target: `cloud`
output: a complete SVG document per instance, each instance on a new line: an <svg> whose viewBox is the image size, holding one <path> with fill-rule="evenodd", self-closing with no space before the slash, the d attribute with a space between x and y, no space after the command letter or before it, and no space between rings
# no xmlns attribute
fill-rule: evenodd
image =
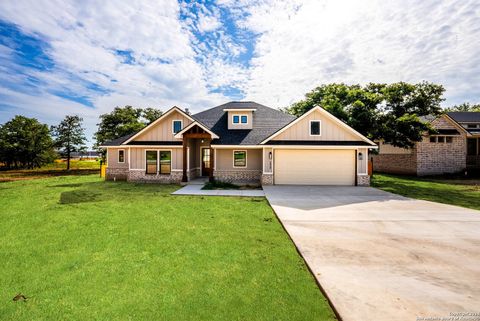
<svg viewBox="0 0 480 321"><path fill-rule="evenodd" d="M217 29L221 26L221 24L218 18L218 17L211 15L207 15L201 12L198 18L198 26L197 26L200 32L204 33L213 31Z"/></svg>

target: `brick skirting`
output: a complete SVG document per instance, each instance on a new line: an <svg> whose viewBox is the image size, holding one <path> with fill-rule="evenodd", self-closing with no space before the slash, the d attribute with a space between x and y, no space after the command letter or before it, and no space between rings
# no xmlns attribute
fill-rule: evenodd
<svg viewBox="0 0 480 321"><path fill-rule="evenodd" d="M261 185L273 185L273 174L262 174L261 179Z"/></svg>
<svg viewBox="0 0 480 321"><path fill-rule="evenodd" d="M370 186L370 176L368 175L357 175L357 185L360 186Z"/></svg>
<svg viewBox="0 0 480 321"><path fill-rule="evenodd" d="M172 171L170 175L160 174L146 174L144 170L134 171L130 170L128 174L127 180L130 182L149 183L157 183L176 184L181 182L183 175L181 171Z"/></svg>
<svg viewBox="0 0 480 321"><path fill-rule="evenodd" d="M213 173L215 179L220 181L233 183L238 182L250 182L259 183L261 179L262 174L262 170L214 170L214 175Z"/></svg>

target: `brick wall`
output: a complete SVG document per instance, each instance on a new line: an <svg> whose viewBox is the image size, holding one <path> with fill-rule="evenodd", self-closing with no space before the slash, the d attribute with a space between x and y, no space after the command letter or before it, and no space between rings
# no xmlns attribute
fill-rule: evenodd
<svg viewBox="0 0 480 321"><path fill-rule="evenodd" d="M261 179L262 174L262 170L214 170L214 178L220 181L234 183L244 183L246 182L259 183Z"/></svg>
<svg viewBox="0 0 480 321"><path fill-rule="evenodd" d="M397 174L401 174L416 175L417 171L417 159L416 150L417 149L413 148L410 154L385 154L371 155L373 159L373 170L376 172Z"/></svg>
<svg viewBox="0 0 480 321"><path fill-rule="evenodd" d="M421 176L428 175L439 175L449 173L457 173L463 171L466 167L466 139L464 135L460 135L452 137L452 143L431 143L428 136L423 138L422 142L417 143L417 175Z"/></svg>

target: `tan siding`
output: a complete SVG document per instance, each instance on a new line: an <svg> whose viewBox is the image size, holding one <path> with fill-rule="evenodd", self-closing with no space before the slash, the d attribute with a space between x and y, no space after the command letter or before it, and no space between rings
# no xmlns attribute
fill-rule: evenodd
<svg viewBox="0 0 480 321"><path fill-rule="evenodd" d="M124 151L124 156L125 162L123 163L119 163L118 160L118 151L122 149L123 148L108 148L107 151L107 159L108 161L107 166L110 168L128 168L128 148L123 149Z"/></svg>
<svg viewBox="0 0 480 321"><path fill-rule="evenodd" d="M272 148L266 148L265 147L263 156L264 162L264 169L263 167L264 173L272 173L273 171L273 152ZM272 159L269 158L269 153L272 153Z"/></svg>
<svg viewBox="0 0 480 321"><path fill-rule="evenodd" d="M171 150L172 154L172 169L183 169L182 165L183 163L183 159L182 148L165 148L160 149L156 148L132 148L131 151L132 155L131 156L131 169L145 169L145 154L146 150L153 150L157 151L162 150Z"/></svg>
<svg viewBox="0 0 480 321"><path fill-rule="evenodd" d="M364 148L360 148L359 150L358 148L358 153L362 153L363 157L363 159L361 160L359 159L357 160L357 164L358 174L367 174L368 158L368 149Z"/></svg>
<svg viewBox="0 0 480 321"><path fill-rule="evenodd" d="M216 149L216 169L219 170L262 170L262 149L245 149L240 148L236 149ZM233 150L247 150L247 167L243 168L233 167Z"/></svg>
<svg viewBox="0 0 480 321"><path fill-rule="evenodd" d="M318 111L314 111L303 119L275 137L273 140L344 140L359 140L359 138L352 133L330 119L323 115ZM321 136L310 136L310 120L321 120Z"/></svg>
<svg viewBox="0 0 480 321"><path fill-rule="evenodd" d="M235 111L229 111L228 114L228 129L252 129L253 127L253 118L252 111L243 111L239 112ZM240 124L242 123L237 124L233 124L233 115L239 115L240 117L243 115L247 115L248 117L248 123L246 124Z"/></svg>
<svg viewBox="0 0 480 321"><path fill-rule="evenodd" d="M181 139L174 138L172 123L173 120L183 120L183 127L187 126L192 122L186 117L177 111L173 111L173 112L152 127L148 129L133 140L134 141L181 141Z"/></svg>

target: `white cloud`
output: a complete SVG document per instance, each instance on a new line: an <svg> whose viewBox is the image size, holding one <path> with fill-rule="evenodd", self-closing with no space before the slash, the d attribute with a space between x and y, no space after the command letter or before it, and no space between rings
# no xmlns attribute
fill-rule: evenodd
<svg viewBox="0 0 480 321"><path fill-rule="evenodd" d="M388 1L376 0L358 1L354 0L300 1L263 1L259 3L248 1L224 1L220 4L234 11L246 13L246 18L241 16L237 24L259 34L249 78L244 90L247 97L275 106L284 106L302 98L305 93L320 84L334 82L358 83L407 81L414 82L426 80L446 85L447 103L456 103L473 96L478 101L480 97L480 45L478 41L480 21L480 7L476 0L464 1Z"/></svg>
<svg viewBox="0 0 480 321"><path fill-rule="evenodd" d="M213 15L209 15L202 13L200 13L198 19L198 30L203 33L213 31L219 28L221 25L219 18Z"/></svg>

